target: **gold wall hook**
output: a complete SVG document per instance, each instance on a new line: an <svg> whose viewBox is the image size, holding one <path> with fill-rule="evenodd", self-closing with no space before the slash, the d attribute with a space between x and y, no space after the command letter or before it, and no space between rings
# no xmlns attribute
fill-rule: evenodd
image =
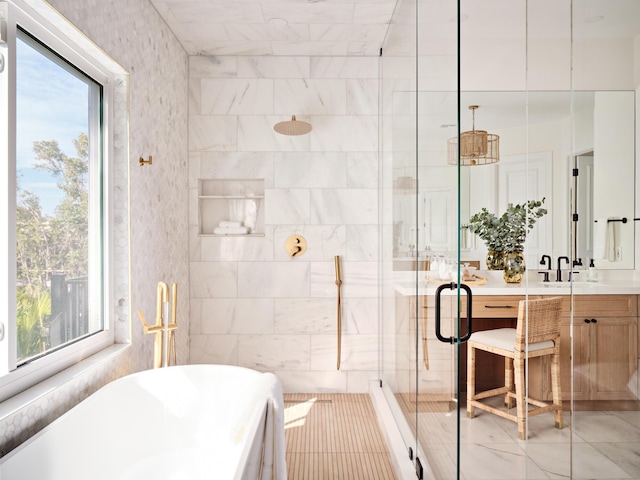
<svg viewBox="0 0 640 480"><path fill-rule="evenodd" d="M139 164L140 166L144 166L145 164L152 165L152 157L150 154L147 160L146 160L141 156L139 159Z"/></svg>

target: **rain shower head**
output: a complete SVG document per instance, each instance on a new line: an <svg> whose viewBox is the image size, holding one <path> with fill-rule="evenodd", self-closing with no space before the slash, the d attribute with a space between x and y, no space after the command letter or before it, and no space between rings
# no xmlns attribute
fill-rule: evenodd
<svg viewBox="0 0 640 480"><path fill-rule="evenodd" d="M297 121L295 115L293 115L290 121L285 121L277 123L274 127L274 130L278 133L291 136L307 134L312 130L312 126L308 123L303 121Z"/></svg>

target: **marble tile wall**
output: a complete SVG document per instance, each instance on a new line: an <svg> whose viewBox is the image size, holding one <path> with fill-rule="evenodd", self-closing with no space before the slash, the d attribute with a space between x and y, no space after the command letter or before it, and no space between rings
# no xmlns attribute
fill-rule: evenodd
<svg viewBox="0 0 640 480"><path fill-rule="evenodd" d="M177 346L179 363L188 363L189 322L188 227L188 161L187 130L188 88L188 57L172 33L148 1L106 2L99 0L24 0L39 11L45 11L50 4L68 20L62 28L75 32L79 30L127 72L115 78L113 183L111 191L114 207L112 222L114 234L114 315L112 319L118 343L130 343L131 347L92 367L79 369L77 374L65 377L63 385L56 384L28 403L9 408L0 404L2 412L11 411L0 419L0 456L36 432L107 382L126 374L152 367L153 338L144 335L137 315L130 319L130 312L143 311L147 319L155 317L157 283L161 280L179 285ZM153 166L138 167L138 157L153 155Z"/></svg>
<svg viewBox="0 0 640 480"><path fill-rule="evenodd" d="M231 364L277 373L288 392L367 392L369 379L377 378L378 358L378 57L326 57L192 56L189 60L189 242L191 298L190 362ZM264 178L264 237L219 237L199 235L198 182L202 178ZM335 255L341 256L343 282L342 359L340 371L336 370L337 353ZM311 133L293 138L274 133L273 124L291 118L291 114L314 125ZM284 242L292 233L304 236L309 247L301 257L288 257Z"/></svg>
<svg viewBox="0 0 640 480"><path fill-rule="evenodd" d="M187 243L188 181L187 117L188 111L188 57L174 35L149 2L125 2L111 3L98 0L52 0L52 4L71 22L127 71L127 109L114 119L117 127L125 126L126 138L121 141L125 148L122 158L118 158L116 193L128 198L128 202L118 203L113 221L128 227L130 258L130 298L127 290L118 293L117 303L125 306L126 318L120 318L115 331L122 342L131 342L134 346L132 369L137 371L152 367L153 338L143 336L141 323L136 313L140 309L148 320L156 315L156 286L159 281L178 284L178 363L186 363L188 359L189 284ZM153 155L153 165L139 167L138 158ZM127 245L124 239L117 241L117 245ZM129 307L135 318L128 319ZM120 264L116 275L122 274Z"/></svg>

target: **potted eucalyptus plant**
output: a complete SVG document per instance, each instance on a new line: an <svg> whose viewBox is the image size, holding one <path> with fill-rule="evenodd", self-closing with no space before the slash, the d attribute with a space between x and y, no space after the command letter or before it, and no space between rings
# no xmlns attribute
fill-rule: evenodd
<svg viewBox="0 0 640 480"><path fill-rule="evenodd" d="M527 234L533 227L538 219L547 214L547 209L543 208L545 197L540 200L531 200L521 204L509 204L506 210L500 217L490 212L485 207L471 217L469 223L469 230L479 236L485 243L487 247L487 269L503 269L505 280L510 283L521 281L525 270L524 255L524 244Z"/></svg>

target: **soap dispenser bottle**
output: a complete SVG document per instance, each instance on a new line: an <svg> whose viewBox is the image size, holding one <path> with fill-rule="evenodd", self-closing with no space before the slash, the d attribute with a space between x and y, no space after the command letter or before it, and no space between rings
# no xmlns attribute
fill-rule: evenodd
<svg viewBox="0 0 640 480"><path fill-rule="evenodd" d="M594 259L590 259L590 262L587 273L587 281L593 282L597 282L598 278L597 271L594 264Z"/></svg>

